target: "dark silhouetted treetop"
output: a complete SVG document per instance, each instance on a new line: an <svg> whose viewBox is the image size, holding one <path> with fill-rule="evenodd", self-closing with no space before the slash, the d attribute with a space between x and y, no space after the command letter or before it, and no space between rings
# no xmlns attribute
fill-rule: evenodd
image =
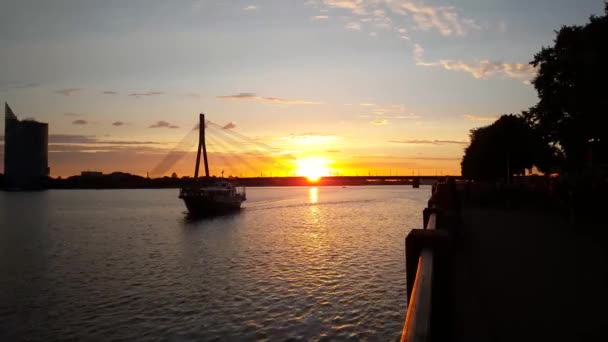
<svg viewBox="0 0 608 342"><path fill-rule="evenodd" d="M505 179L515 174L523 174L526 169L532 168L543 148L543 143L536 135L522 116L510 115L504 115L491 125L471 130L471 144L466 148L461 165L462 176L469 179L482 180L492 180Z"/></svg>
<svg viewBox="0 0 608 342"><path fill-rule="evenodd" d="M606 13L602 16L592 16L585 26L564 26L558 32L553 46L543 48L535 57L532 63L538 68L538 76L532 81L540 99L538 104L525 114L526 119L545 140L565 153L568 168L572 170L580 169L587 164L592 150L594 160L606 162L608 157L608 130L606 126L608 118L608 4L606 4Z"/></svg>

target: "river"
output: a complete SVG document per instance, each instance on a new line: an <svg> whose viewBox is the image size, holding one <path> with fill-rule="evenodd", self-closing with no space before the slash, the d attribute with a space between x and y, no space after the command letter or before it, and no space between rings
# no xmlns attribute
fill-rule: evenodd
<svg viewBox="0 0 608 342"><path fill-rule="evenodd" d="M0 340L151 340L188 341L211 340L394 340L401 332L406 306L406 286L404 240L408 230L422 226L422 211L430 194L430 187L413 188L404 186L247 188L248 200L240 212L212 219L188 220L184 214L185 207L177 197L178 189L148 190L58 190L29 193L0 192Z"/></svg>

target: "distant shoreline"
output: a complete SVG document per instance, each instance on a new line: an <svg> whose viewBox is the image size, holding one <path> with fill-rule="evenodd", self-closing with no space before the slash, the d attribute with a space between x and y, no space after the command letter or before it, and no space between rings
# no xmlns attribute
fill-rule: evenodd
<svg viewBox="0 0 608 342"><path fill-rule="evenodd" d="M63 179L59 178L55 179L51 178L44 181L40 186L20 189L12 189L1 186L3 191L37 190L84 189L176 189L189 186L195 181L190 177L176 178L178 177L148 178L122 173L113 173L113 174L94 176L74 176ZM382 185L399 185L412 186L417 179L420 185L433 185L438 179L442 179L446 176L333 176L329 177L323 177L315 181L310 180L304 177L267 177L245 178L231 178L238 186L253 187L283 187L306 186L359 186ZM461 178L457 176L453 178Z"/></svg>

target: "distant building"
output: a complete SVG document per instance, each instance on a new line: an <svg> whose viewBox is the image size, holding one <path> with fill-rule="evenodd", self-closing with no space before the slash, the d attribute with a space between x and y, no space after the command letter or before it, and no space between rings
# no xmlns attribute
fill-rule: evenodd
<svg viewBox="0 0 608 342"><path fill-rule="evenodd" d="M81 174L82 177L99 177L103 176L103 173L98 171L82 171Z"/></svg>
<svg viewBox="0 0 608 342"><path fill-rule="evenodd" d="M5 104L4 172L6 186L12 188L40 188L44 186L45 180L49 175L48 158L48 124L38 122L31 120L19 120L6 102Z"/></svg>

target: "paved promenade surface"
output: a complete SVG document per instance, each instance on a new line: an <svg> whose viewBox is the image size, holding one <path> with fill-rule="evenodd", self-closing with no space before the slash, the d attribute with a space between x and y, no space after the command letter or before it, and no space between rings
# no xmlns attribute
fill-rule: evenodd
<svg viewBox="0 0 608 342"><path fill-rule="evenodd" d="M555 214L517 210L477 209L465 209L463 213L464 226L460 235L455 239L455 249L451 259L451 329L455 341L607 341L608 321L608 265L606 257L607 244L605 238L599 238L597 233L589 233L595 229L608 229L608 225L593 227L581 224L573 227L564 219Z"/></svg>

